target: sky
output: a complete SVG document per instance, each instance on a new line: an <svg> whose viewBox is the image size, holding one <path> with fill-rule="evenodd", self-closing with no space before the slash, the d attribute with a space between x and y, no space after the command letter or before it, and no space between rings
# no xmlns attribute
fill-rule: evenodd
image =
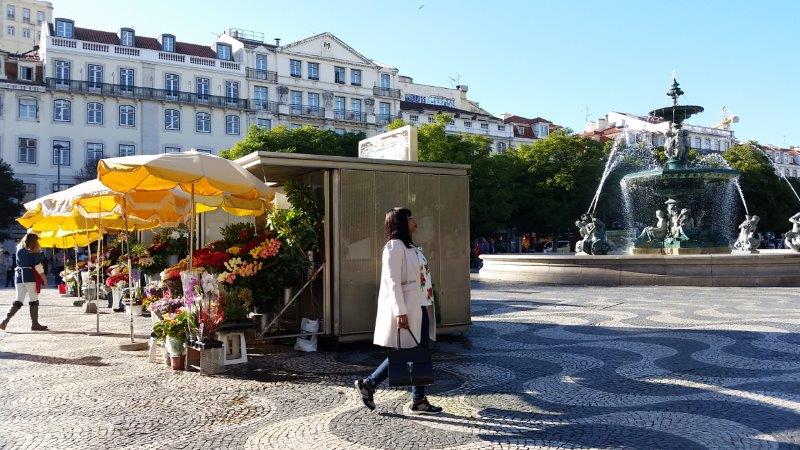
<svg viewBox="0 0 800 450"><path fill-rule="evenodd" d="M709 126L722 119L722 106L741 119L733 128L738 138L783 146L800 145L797 111L800 100L798 85L800 36L795 27L800 18L800 1L627 1L547 1L407 0L269 1L153 0L121 1L53 0L54 16L74 19L77 26L114 31L124 26L133 27L139 35L175 34L179 41L212 44L216 36L230 27L263 32L268 43L277 37L284 45L328 30L366 57L397 67L403 75L413 76L414 82L452 87L458 83L469 87L468 97L495 115L507 112L527 117L543 117L579 132L586 122L613 111L641 114L670 103L665 94L674 72L685 93L679 103L704 106L705 112L688 120L692 124Z"/></svg>

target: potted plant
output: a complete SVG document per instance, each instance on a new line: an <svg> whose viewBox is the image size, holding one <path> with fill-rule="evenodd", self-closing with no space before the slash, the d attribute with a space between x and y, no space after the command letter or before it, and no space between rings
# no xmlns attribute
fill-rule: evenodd
<svg viewBox="0 0 800 450"><path fill-rule="evenodd" d="M182 308L175 314L164 314L163 319L154 326L154 332L158 335L163 335L165 339L165 344L170 357L173 370L185 370L185 346L187 339L187 326L189 315L186 309Z"/></svg>

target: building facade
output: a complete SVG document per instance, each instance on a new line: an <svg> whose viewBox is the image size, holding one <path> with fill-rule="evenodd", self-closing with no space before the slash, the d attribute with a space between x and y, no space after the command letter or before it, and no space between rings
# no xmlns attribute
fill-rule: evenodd
<svg viewBox="0 0 800 450"><path fill-rule="evenodd" d="M0 50L10 53L23 53L32 51L35 45L39 45L43 28L52 21L53 11L53 4L47 1L31 0L11 0L0 2L0 40Z"/></svg>
<svg viewBox="0 0 800 450"><path fill-rule="evenodd" d="M759 144L760 149L773 163L777 174L782 176L795 178L800 177L800 148L796 147L784 148L768 144Z"/></svg>
<svg viewBox="0 0 800 450"><path fill-rule="evenodd" d="M549 136L550 132L560 127L554 125L551 121L538 117L531 119L515 115L505 113L501 115L503 122L511 128L513 135L513 146L532 143L537 140L545 138Z"/></svg>
<svg viewBox="0 0 800 450"><path fill-rule="evenodd" d="M451 88L414 83L412 78L407 76L399 76L399 84L402 100L400 107L402 118L405 122L416 125L428 123L434 123L436 114L446 114L450 116L451 120L444 130L448 133L459 134L472 134L485 136L492 140L492 151L501 152L510 147L512 143L512 132L502 119L493 115L481 108L477 102L472 101L467 98L468 87L463 85Z"/></svg>

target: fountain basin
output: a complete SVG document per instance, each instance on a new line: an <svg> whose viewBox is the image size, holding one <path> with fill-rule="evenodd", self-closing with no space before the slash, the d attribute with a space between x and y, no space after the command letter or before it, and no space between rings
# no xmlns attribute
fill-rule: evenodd
<svg viewBox="0 0 800 450"><path fill-rule="evenodd" d="M481 255L484 264L477 277L482 280L513 281L557 285L640 286L730 286L753 287L761 286L780 287L800 287L800 254L787 250L761 250L760 254L737 254L663 255L612 255L596 256L568 254L521 254Z"/></svg>
<svg viewBox="0 0 800 450"><path fill-rule="evenodd" d="M735 179L741 174L737 171L732 169L716 168L682 168L672 169L668 168L642 171L629 174L623 177L622 182L631 187L652 187L657 195L669 197L679 197L703 192L708 184L723 184Z"/></svg>

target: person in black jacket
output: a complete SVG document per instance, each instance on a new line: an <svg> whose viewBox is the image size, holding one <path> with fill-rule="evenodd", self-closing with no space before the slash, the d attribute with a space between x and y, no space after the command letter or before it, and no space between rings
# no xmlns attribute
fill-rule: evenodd
<svg viewBox="0 0 800 450"><path fill-rule="evenodd" d="M38 319L39 304L38 295L36 288L36 265L41 263L44 257L36 234L32 233L28 233L22 239L17 247L16 254L17 267L15 269L15 277L16 299L7 313L5 318L0 324L0 330L4 330L13 316L22 308L25 297L29 296L29 302L32 331L42 331L47 330L46 326L39 324Z"/></svg>

